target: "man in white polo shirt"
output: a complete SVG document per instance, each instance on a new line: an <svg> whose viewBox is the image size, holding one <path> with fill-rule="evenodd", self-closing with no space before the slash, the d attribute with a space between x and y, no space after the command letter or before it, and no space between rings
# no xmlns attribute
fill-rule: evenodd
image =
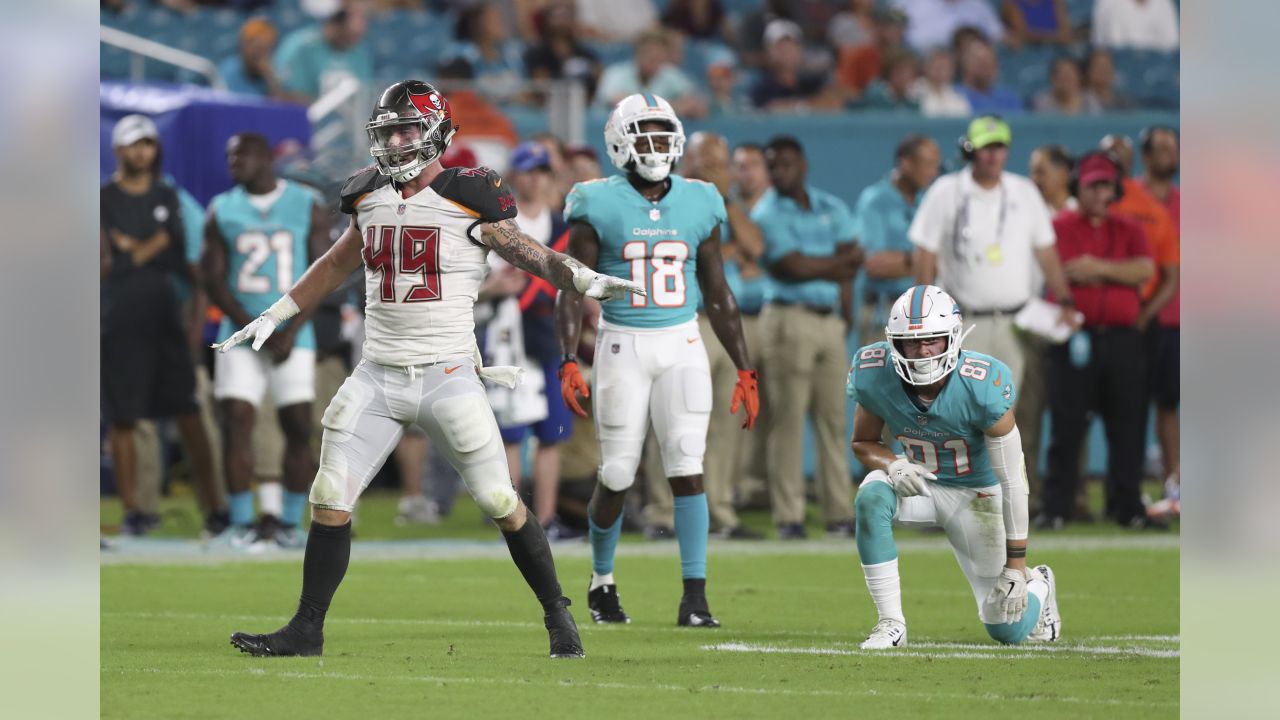
<svg viewBox="0 0 1280 720"><path fill-rule="evenodd" d="M916 283L940 285L960 303L966 320L974 325L964 347L996 356L1008 364L1016 387L1023 381L1025 347L1013 325L1013 316L1038 291L1035 269L1038 265L1054 298L1064 298L1063 319L1075 322L1069 289L1055 250L1055 237L1046 207L1035 185L1026 177L1005 171L1012 134L1008 124L997 116L981 116L973 120L961 142L961 152L969 163L962 170L940 177L925 193L907 235L915 247Z"/></svg>

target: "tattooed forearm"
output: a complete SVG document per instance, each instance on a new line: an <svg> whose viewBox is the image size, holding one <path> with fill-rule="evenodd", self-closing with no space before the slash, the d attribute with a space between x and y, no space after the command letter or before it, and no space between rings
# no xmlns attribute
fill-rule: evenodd
<svg viewBox="0 0 1280 720"><path fill-rule="evenodd" d="M500 256L517 267L547 280L560 289L573 290L573 270L566 262L569 258L548 248L522 232L512 219L485 225L485 234L491 248Z"/></svg>

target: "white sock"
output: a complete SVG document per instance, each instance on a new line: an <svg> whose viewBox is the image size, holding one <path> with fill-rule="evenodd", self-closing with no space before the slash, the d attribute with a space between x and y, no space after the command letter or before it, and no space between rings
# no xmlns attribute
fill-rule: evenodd
<svg viewBox="0 0 1280 720"><path fill-rule="evenodd" d="M608 573L603 575L596 574L593 570L589 591L594 590L599 587L606 585L611 585L616 584L612 573Z"/></svg>
<svg viewBox="0 0 1280 720"><path fill-rule="evenodd" d="M263 515L271 515L278 519L282 517L283 511L283 485L279 482L260 482L258 488L260 512Z"/></svg>
<svg viewBox="0 0 1280 720"><path fill-rule="evenodd" d="M902 611L900 579L898 569L898 558L887 562L870 565L862 565L867 586L878 612L880 619L895 619L905 624L905 618Z"/></svg>

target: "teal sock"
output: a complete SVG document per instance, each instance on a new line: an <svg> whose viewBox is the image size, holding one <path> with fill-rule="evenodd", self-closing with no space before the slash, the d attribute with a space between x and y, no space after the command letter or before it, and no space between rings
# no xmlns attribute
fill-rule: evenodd
<svg viewBox="0 0 1280 720"><path fill-rule="evenodd" d="M606 575L612 573L614 564L614 558L622 524L623 514L620 512L613 525L608 528L602 528L597 525L588 510L589 536L592 552L592 559L593 571L598 575Z"/></svg>
<svg viewBox="0 0 1280 720"><path fill-rule="evenodd" d="M250 526L254 520L254 503L252 491L228 494L228 501L231 524L235 526Z"/></svg>
<svg viewBox="0 0 1280 720"><path fill-rule="evenodd" d="M682 579L706 579L708 537L709 533L709 511L705 492L694 495L686 496L678 496L674 498L674 521L681 562Z"/></svg>
<svg viewBox="0 0 1280 720"><path fill-rule="evenodd" d="M308 493L298 492L286 491L284 495L283 506L281 521L283 525L296 527L301 525L308 497Z"/></svg>
<svg viewBox="0 0 1280 720"><path fill-rule="evenodd" d="M897 498L893 490L887 483L876 481L862 484L855 499L856 529L855 537L861 564L866 565L873 565L891 561L897 557L896 547L892 532L892 519L897 507Z"/></svg>
<svg viewBox="0 0 1280 720"><path fill-rule="evenodd" d="M999 624L984 623L989 634L993 639L1006 644L1017 644L1022 642L1036 626L1040 615L1041 607L1041 600L1035 595L1028 592L1028 606L1021 619L1013 623Z"/></svg>

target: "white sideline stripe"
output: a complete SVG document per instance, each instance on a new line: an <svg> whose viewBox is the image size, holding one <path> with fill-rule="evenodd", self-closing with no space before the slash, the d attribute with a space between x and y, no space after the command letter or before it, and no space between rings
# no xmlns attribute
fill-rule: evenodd
<svg viewBox="0 0 1280 720"><path fill-rule="evenodd" d="M1177 702L1150 702L1095 698L1006 696L996 693L962 694L906 692L895 690L888 691L871 688L864 690L798 690L718 685L700 685L644 684L609 682L583 682L568 680L539 682L525 678L482 678L462 676L400 675L368 675L352 673L287 671L271 671L256 667L240 671L216 669L194 670L151 667L104 669L103 672L189 676L216 676L246 678L267 677L290 679L331 679L364 682L379 682L394 681L410 683L508 685L527 687L534 685L595 690L661 691L687 693L692 691L734 694L817 697L889 697L944 701L963 701L982 700L1042 703L1046 701L1088 705L1158 707L1179 707Z"/></svg>
<svg viewBox="0 0 1280 720"><path fill-rule="evenodd" d="M746 653L836 655L892 657L890 656L973 659L1030 659L1038 654L1053 653L1103 655L1131 655L1156 658L1180 658L1180 651L1134 647L1071 645L1023 645L1012 647L958 643L943 643L913 642L906 647L957 651L951 652L918 652L914 650L869 650L832 647L790 647L741 643L723 643L702 646L702 650Z"/></svg>

